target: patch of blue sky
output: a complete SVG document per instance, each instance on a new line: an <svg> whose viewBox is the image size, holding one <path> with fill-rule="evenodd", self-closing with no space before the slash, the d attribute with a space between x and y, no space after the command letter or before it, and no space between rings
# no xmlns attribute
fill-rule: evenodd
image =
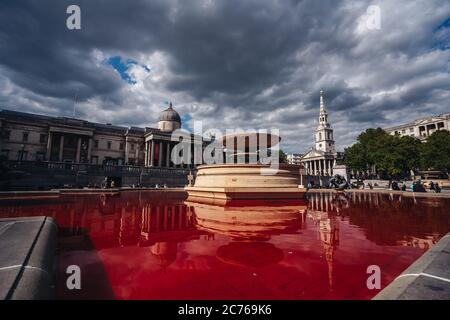
<svg viewBox="0 0 450 320"><path fill-rule="evenodd" d="M435 36L435 41L432 48L434 50L446 50L450 49L450 17L448 17L436 27L432 30Z"/></svg>
<svg viewBox="0 0 450 320"><path fill-rule="evenodd" d="M107 64L111 65L119 74L123 80L130 84L135 84L137 83L136 79L133 79L131 75L129 73L130 68L135 65L142 67L146 72L150 72L150 68L148 66L139 64L136 60L132 59L124 59L120 56L114 56L109 58L104 62Z"/></svg>
<svg viewBox="0 0 450 320"><path fill-rule="evenodd" d="M192 119L192 116L188 113L181 115L182 125L182 129L184 129L190 132L192 132L192 129L188 126L188 122Z"/></svg>

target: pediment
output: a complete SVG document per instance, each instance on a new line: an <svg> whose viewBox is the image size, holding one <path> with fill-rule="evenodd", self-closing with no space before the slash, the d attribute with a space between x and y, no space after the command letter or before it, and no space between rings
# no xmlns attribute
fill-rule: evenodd
<svg viewBox="0 0 450 320"><path fill-rule="evenodd" d="M416 122L415 121L415 125L426 125L432 123L438 122L440 121L444 121L446 120L442 117L433 117L431 118L423 119Z"/></svg>
<svg viewBox="0 0 450 320"><path fill-rule="evenodd" d="M302 160L312 158L323 156L323 152L316 150L311 150L307 152L302 158Z"/></svg>

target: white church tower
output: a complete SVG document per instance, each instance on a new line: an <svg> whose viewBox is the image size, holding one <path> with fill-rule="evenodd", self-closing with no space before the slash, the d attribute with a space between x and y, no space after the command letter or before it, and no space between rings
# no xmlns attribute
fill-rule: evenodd
<svg viewBox="0 0 450 320"><path fill-rule="evenodd" d="M315 149L321 151L328 153L335 154L335 146L333 134L333 130L328 120L328 113L327 115L323 94L323 89L320 92L320 107L319 120L319 124L316 130L315 137Z"/></svg>

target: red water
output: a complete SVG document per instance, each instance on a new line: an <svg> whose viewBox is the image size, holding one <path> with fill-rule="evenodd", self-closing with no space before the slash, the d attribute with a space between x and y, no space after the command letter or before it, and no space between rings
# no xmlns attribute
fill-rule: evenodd
<svg viewBox="0 0 450 320"><path fill-rule="evenodd" d="M46 215L54 218L59 226L58 243L58 261L56 285L58 298L171 299L370 299L381 290L367 288L367 267L374 264L381 268L381 288L388 284L450 229L450 199L405 197L366 193L348 194L315 193L310 195L307 201L241 202L223 206L186 201L180 194L131 191L113 195L64 195L54 199L26 200L0 203L0 218L7 217ZM66 286L66 268L73 263L81 267L81 290L68 290Z"/></svg>

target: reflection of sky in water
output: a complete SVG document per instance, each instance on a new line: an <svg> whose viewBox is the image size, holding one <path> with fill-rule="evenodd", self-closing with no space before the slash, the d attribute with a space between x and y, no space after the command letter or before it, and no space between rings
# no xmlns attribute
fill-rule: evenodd
<svg viewBox="0 0 450 320"><path fill-rule="evenodd" d="M310 195L308 201L258 201L232 203L227 206L193 202L182 199L166 199L159 194L147 192L127 192L120 195L65 195L53 200L23 201L20 206L3 202L0 206L0 216L48 215L54 217L60 227L58 248L60 272L57 283L58 296L65 298L82 298L109 297L143 299L171 299L176 298L207 299L369 299L379 291L366 289L366 267L373 264L381 266L383 288L449 230L449 199L404 197L365 193L341 194L319 193ZM70 264L79 264L87 281L82 293L66 291L64 269Z"/></svg>

